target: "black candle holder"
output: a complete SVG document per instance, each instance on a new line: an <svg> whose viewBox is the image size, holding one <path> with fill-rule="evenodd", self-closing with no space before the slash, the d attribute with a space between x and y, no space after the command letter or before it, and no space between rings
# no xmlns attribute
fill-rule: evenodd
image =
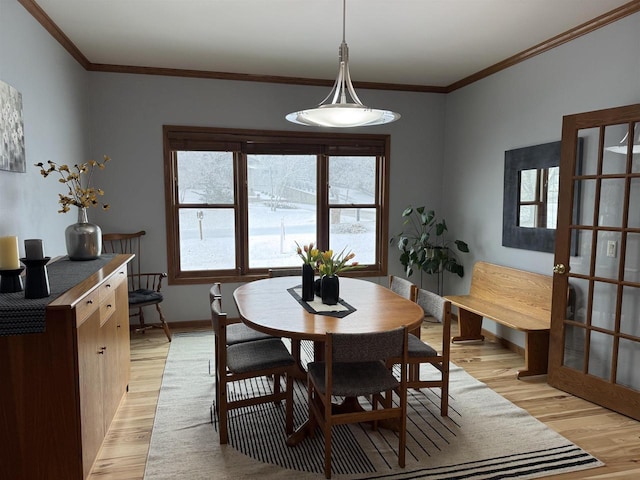
<svg viewBox="0 0 640 480"><path fill-rule="evenodd" d="M42 259L33 259L23 258L19 259L26 265L25 292L25 298L34 299L46 297L50 295L49 281L46 266L50 259L50 257L46 257Z"/></svg>
<svg viewBox="0 0 640 480"><path fill-rule="evenodd" d="M21 274L25 267L20 267L17 269L0 269L0 293L12 293L19 292L23 290L23 285L22 281Z"/></svg>

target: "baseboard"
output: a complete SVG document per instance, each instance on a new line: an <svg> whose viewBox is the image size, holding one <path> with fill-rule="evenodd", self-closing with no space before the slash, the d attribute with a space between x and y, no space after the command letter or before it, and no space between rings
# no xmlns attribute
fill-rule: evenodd
<svg viewBox="0 0 640 480"><path fill-rule="evenodd" d="M167 323L170 329L178 330L184 328L192 329L193 328L211 328L211 320L188 320L190 321L168 322ZM158 322L145 322L145 327L162 328L162 324ZM133 332L140 327L138 323L131 323L130 326L130 331Z"/></svg>

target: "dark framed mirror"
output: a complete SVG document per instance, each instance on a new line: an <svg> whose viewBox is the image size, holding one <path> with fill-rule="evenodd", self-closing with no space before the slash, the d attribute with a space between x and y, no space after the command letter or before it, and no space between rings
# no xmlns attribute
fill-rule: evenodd
<svg viewBox="0 0 640 480"><path fill-rule="evenodd" d="M559 172L561 141L510 150L505 153L503 212L503 229L502 246L553 253L555 249L555 235L557 220ZM582 137L578 141L578 154L577 165L581 165L582 151ZM577 254L577 239L573 236L571 249L573 255ZM577 216L577 207L574 211Z"/></svg>

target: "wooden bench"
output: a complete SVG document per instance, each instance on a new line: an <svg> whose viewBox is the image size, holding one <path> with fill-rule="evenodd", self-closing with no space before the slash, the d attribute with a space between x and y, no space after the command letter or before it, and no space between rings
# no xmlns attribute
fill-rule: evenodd
<svg viewBox="0 0 640 480"><path fill-rule="evenodd" d="M469 295L449 296L444 297L458 308L459 335L452 338L452 342L485 340L481 330L483 316L498 323L525 333L525 368L517 373L519 377L547 374L551 315L552 281L553 277L484 262L478 262L474 265Z"/></svg>

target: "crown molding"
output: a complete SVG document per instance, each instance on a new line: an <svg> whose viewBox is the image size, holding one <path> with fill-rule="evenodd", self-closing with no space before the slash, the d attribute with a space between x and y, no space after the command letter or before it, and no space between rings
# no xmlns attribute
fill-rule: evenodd
<svg viewBox="0 0 640 480"><path fill-rule="evenodd" d="M54 39L58 41L85 70L89 70L91 63L76 46L42 9L35 1L31 0L17 0L51 35Z"/></svg>
<svg viewBox="0 0 640 480"><path fill-rule="evenodd" d="M626 4L556 36L493 65L449 85L446 89L446 93L451 92L480 80L500 71L515 65L580 37L635 13L640 12L640 0L634 0Z"/></svg>
<svg viewBox="0 0 640 480"><path fill-rule="evenodd" d="M313 86L333 86L334 80L250 74L167 68L99 64L90 62L76 46L34 0L17 0L70 54L86 71L186 77L215 79ZM366 89L417 92L422 93L450 93L531 58L640 11L640 0L633 0L628 3L508 58L451 84L447 86L416 85L369 82L353 82L356 88Z"/></svg>

